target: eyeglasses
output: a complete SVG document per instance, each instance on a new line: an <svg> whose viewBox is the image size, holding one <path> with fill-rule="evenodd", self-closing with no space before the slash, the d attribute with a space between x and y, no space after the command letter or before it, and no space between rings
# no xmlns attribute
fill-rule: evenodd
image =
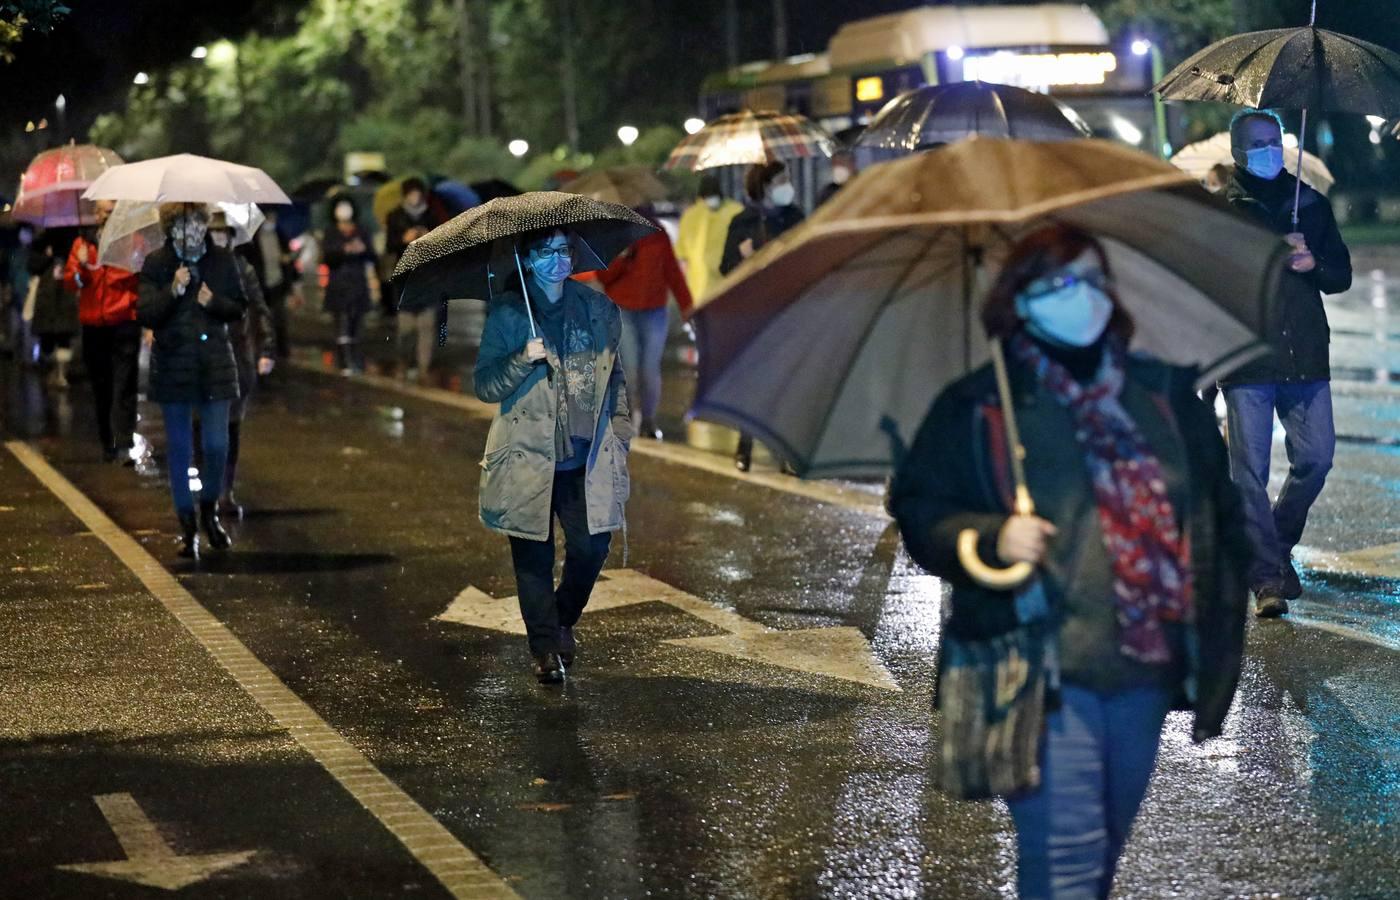
<svg viewBox="0 0 1400 900"><path fill-rule="evenodd" d="M571 259L574 254L573 248L569 245L557 246L544 245L533 249L532 252L537 255L540 259L545 260L561 257L565 259Z"/></svg>
<svg viewBox="0 0 1400 900"><path fill-rule="evenodd" d="M1022 295L1027 302L1034 301L1084 283L1101 291L1108 287L1110 280L1105 272L1096 268L1077 274L1066 270L1050 277L1039 279L1027 286Z"/></svg>

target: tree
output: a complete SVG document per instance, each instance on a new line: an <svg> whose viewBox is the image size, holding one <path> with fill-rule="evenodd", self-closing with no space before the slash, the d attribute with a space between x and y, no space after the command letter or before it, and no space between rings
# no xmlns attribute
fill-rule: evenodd
<svg viewBox="0 0 1400 900"><path fill-rule="evenodd" d="M19 42L26 28L43 33L49 32L58 21L69 13L70 9L58 0L7 0L0 3L0 62L8 63L13 61L13 46Z"/></svg>

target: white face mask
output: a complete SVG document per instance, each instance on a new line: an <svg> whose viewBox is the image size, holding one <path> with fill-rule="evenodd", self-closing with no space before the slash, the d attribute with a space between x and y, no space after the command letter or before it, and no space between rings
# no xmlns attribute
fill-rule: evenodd
<svg viewBox="0 0 1400 900"><path fill-rule="evenodd" d="M833 168L832 173L832 182L837 185L843 185L848 181L852 174L850 169L844 166L838 166Z"/></svg>
<svg viewBox="0 0 1400 900"><path fill-rule="evenodd" d="M718 211L723 203L722 198L718 196L704 197L704 201L707 207L712 211Z"/></svg>
<svg viewBox="0 0 1400 900"><path fill-rule="evenodd" d="M1284 167L1284 151L1282 147L1274 146L1246 150L1246 169L1253 175L1265 180L1272 180L1278 177Z"/></svg>
<svg viewBox="0 0 1400 900"><path fill-rule="evenodd" d="M795 187L790 183L776 185L770 189L770 197L771 201L775 206L782 207L787 207L792 205L795 199Z"/></svg>
<svg viewBox="0 0 1400 900"><path fill-rule="evenodd" d="M1079 280L1068 287L1027 300L1017 300L1018 311L1027 322L1028 329L1033 335L1057 344L1073 347L1086 347L1096 342L1103 334L1112 316L1113 303L1104 292L1083 280Z"/></svg>
<svg viewBox="0 0 1400 900"><path fill-rule="evenodd" d="M220 229L209 231L210 237L214 245L219 248L226 249L230 245L229 234L227 231Z"/></svg>
<svg viewBox="0 0 1400 900"><path fill-rule="evenodd" d="M335 207L334 213L335 219L339 222L349 222L353 220L354 216L354 208L347 204L340 204Z"/></svg>

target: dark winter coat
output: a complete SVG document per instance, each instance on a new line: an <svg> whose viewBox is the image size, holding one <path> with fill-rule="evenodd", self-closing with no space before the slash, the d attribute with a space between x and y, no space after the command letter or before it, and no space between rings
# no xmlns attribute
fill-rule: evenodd
<svg viewBox="0 0 1400 900"><path fill-rule="evenodd" d="M149 397L155 403L197 403L238 398L239 394L237 367L227 325L244 316L247 302L232 253L209 245L203 257L191 267L192 277L183 294L176 296L172 287L176 272L182 264L169 243L147 256L139 277L138 324L155 332L151 360ZM196 301L201 284L207 284L214 296L206 307Z"/></svg>
<svg viewBox="0 0 1400 900"><path fill-rule="evenodd" d="M1025 368L1011 361L1012 389L1026 454L1028 486L1041 516L1054 523L1060 532L1039 572L1057 616L1065 682L1105 691L1154 684L1176 690L1176 707L1196 710L1195 737L1198 741L1219 734L1240 676L1247 608L1246 564L1250 553L1241 528L1241 500L1229 477L1227 454L1211 411L1194 395L1193 372L1134 357L1129 362L1122 402L1161 462L1176 511L1190 543L1196 617L1194 630L1168 625L1179 663L1168 668L1143 666L1122 656L1118 649L1111 574L1091 485L1070 415ZM913 560L952 585L951 613L944 632L973 641L1008 632L1017 626L1011 593L984 588L970 578L957 558L956 541L965 528L978 532L981 559L996 565L996 539L1011 510L1009 466L994 375L988 365L948 387L934 403L891 487L891 506Z"/></svg>
<svg viewBox="0 0 1400 900"><path fill-rule="evenodd" d="M72 337L80 330L78 296L65 288L61 270L55 275L56 258L37 252L31 252L29 262L30 276L39 278L31 326L34 334L52 338Z"/></svg>
<svg viewBox="0 0 1400 900"><path fill-rule="evenodd" d="M768 208L746 202L744 209L731 221L720 266L721 273L727 275L745 260L738 247L746 240L752 239L755 252L768 242L801 222L805 216L796 206Z"/></svg>
<svg viewBox="0 0 1400 900"><path fill-rule="evenodd" d="M363 314L373 306L367 268L376 262L369 237L358 227L347 237L334 225L325 233L322 249L322 259L329 269L329 276L325 292L324 307L326 311L339 314ZM358 238L366 248L362 253L349 253L345 246Z"/></svg>
<svg viewBox="0 0 1400 900"><path fill-rule="evenodd" d="M1272 348L1273 353L1236 371L1222 383L1228 385L1273 382L1299 382L1330 379L1329 345L1330 332L1321 294L1339 294L1351 288L1353 267L1327 198L1303 184L1298 226L1317 262L1315 270L1305 274L1289 272L1281 279L1270 334L1262 335ZM1235 176L1224 192L1230 203L1280 235L1295 231L1292 223L1296 178L1285 171L1270 183L1236 167Z"/></svg>

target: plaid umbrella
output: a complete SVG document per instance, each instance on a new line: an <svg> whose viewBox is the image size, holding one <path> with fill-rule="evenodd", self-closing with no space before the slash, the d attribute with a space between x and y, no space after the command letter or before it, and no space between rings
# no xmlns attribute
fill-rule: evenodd
<svg viewBox="0 0 1400 900"><path fill-rule="evenodd" d="M111 150L93 145L70 145L41 152L33 159L21 177L19 193L14 205L13 214L16 219L45 227L59 227L95 224L93 202L81 200L83 192L105 171L123 163L121 157Z"/></svg>
<svg viewBox="0 0 1400 900"><path fill-rule="evenodd" d="M856 148L866 148L903 154L961 140L974 135L1032 140L1063 140L1090 137L1091 131L1073 110L1048 95L1010 86L977 82L960 82L918 88L895 97L881 110L855 143Z"/></svg>
<svg viewBox="0 0 1400 900"><path fill-rule="evenodd" d="M682 140L672 152L663 169L685 169L693 171L729 165L755 165L772 161L823 156L829 157L835 150L834 140L818 125L803 116L769 111L756 112L747 110L717 118L698 132Z"/></svg>
<svg viewBox="0 0 1400 900"><path fill-rule="evenodd" d="M569 233L574 247L574 272L603 270L615 256L638 239L655 230L655 226L627 207L562 192L532 192L513 197L497 198L461 214L408 245L391 278L404 284L399 308L418 311L454 298L491 298L507 290L520 273L514 237L544 227L561 227Z"/></svg>

